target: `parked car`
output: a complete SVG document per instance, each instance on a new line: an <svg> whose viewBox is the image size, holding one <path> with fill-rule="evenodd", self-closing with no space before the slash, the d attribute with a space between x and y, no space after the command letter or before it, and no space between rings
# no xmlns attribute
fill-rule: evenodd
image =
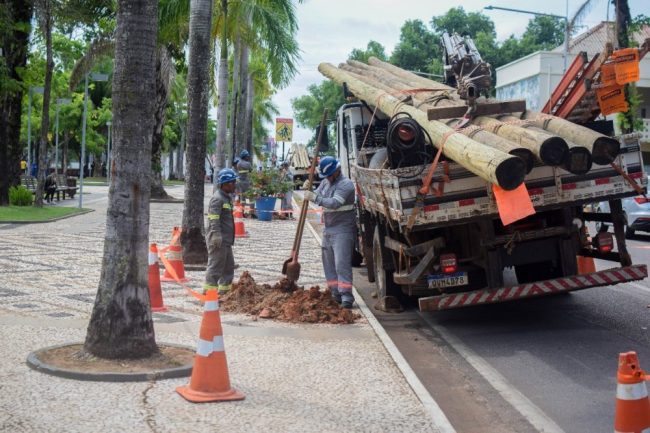
<svg viewBox="0 0 650 433"><path fill-rule="evenodd" d="M630 239L634 237L637 231L650 232L650 198L641 195L635 197L622 199L622 205L626 221L626 238ZM600 202L595 207L595 212L609 212L609 202ZM607 223L596 223L596 229L600 232L606 232L611 224Z"/></svg>

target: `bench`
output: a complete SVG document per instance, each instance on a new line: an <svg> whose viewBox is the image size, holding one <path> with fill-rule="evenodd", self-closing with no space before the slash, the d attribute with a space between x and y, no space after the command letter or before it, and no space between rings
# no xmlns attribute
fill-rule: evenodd
<svg viewBox="0 0 650 433"><path fill-rule="evenodd" d="M57 185L57 191L56 189L57 199L58 202L59 198L59 193L63 192L63 200L67 191L69 198L73 199L78 189L75 178L70 178L63 174L56 174L55 177Z"/></svg>
<svg viewBox="0 0 650 433"><path fill-rule="evenodd" d="M57 174L55 177L57 188L55 189L57 202L61 200L61 194L63 194L63 199L65 200L66 192L71 200L79 189L76 186L76 179L73 178L69 179L63 174ZM37 180L35 177L26 175L21 175L21 185L29 190L34 194L35 194L37 186Z"/></svg>

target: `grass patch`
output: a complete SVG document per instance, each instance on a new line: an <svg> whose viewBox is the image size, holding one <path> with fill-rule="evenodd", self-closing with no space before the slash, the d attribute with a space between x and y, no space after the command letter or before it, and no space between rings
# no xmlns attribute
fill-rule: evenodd
<svg viewBox="0 0 650 433"><path fill-rule="evenodd" d="M180 180L163 180L163 185L167 186L178 185L184 185L184 181Z"/></svg>
<svg viewBox="0 0 650 433"><path fill-rule="evenodd" d="M50 220L69 215L87 211L87 209L80 209L76 207L59 207L44 205L44 208L38 208L31 206L0 206L0 223L13 221L28 222L41 222Z"/></svg>

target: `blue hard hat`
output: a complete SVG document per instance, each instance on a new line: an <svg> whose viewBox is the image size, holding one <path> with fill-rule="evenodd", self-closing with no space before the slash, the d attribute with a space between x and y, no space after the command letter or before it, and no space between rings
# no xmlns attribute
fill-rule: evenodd
<svg viewBox="0 0 650 433"><path fill-rule="evenodd" d="M235 171L229 168L223 168L218 174L218 184L221 185L226 183L235 182L238 178L238 177Z"/></svg>
<svg viewBox="0 0 650 433"><path fill-rule="evenodd" d="M246 158L250 156L250 153L245 149L240 152L240 158Z"/></svg>
<svg viewBox="0 0 650 433"><path fill-rule="evenodd" d="M233 160L233 165L237 165L240 161L240 159L236 157Z"/></svg>
<svg viewBox="0 0 650 433"><path fill-rule="evenodd" d="M321 159L319 163L319 169L320 175L319 173L320 178L325 178L332 175L340 166L340 162L335 158L331 156L326 156Z"/></svg>

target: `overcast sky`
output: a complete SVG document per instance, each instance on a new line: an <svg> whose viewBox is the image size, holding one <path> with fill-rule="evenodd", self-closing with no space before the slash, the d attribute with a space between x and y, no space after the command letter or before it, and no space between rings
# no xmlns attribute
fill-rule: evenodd
<svg viewBox="0 0 650 433"><path fill-rule="evenodd" d="M376 40L384 46L389 56L399 39L400 28L407 19L420 19L428 25L431 18L443 14L450 8L462 5L467 12L484 12L495 24L498 40L502 41L512 34L519 36L523 33L531 16L518 13L482 9L488 5L522 9L565 16L566 10L566 0L546 0L542 2L507 0L465 0L461 1L389 0L307 0L296 7L299 24L298 40L302 55L297 76L289 86L278 91L273 99L280 111L280 117L294 117L290 99L306 94L308 85L321 82L324 78L317 70L319 62L329 62L336 65L345 61L353 48L365 48L369 40ZM597 0L589 15L579 24L591 27L606 19L608 0ZM642 14L650 16L650 0L629 0L632 16ZM294 125L294 141L306 143L313 133ZM583 0L569 0L569 16L576 10ZM613 9L610 5L610 20L613 15ZM273 125L269 125L269 131L274 131Z"/></svg>

